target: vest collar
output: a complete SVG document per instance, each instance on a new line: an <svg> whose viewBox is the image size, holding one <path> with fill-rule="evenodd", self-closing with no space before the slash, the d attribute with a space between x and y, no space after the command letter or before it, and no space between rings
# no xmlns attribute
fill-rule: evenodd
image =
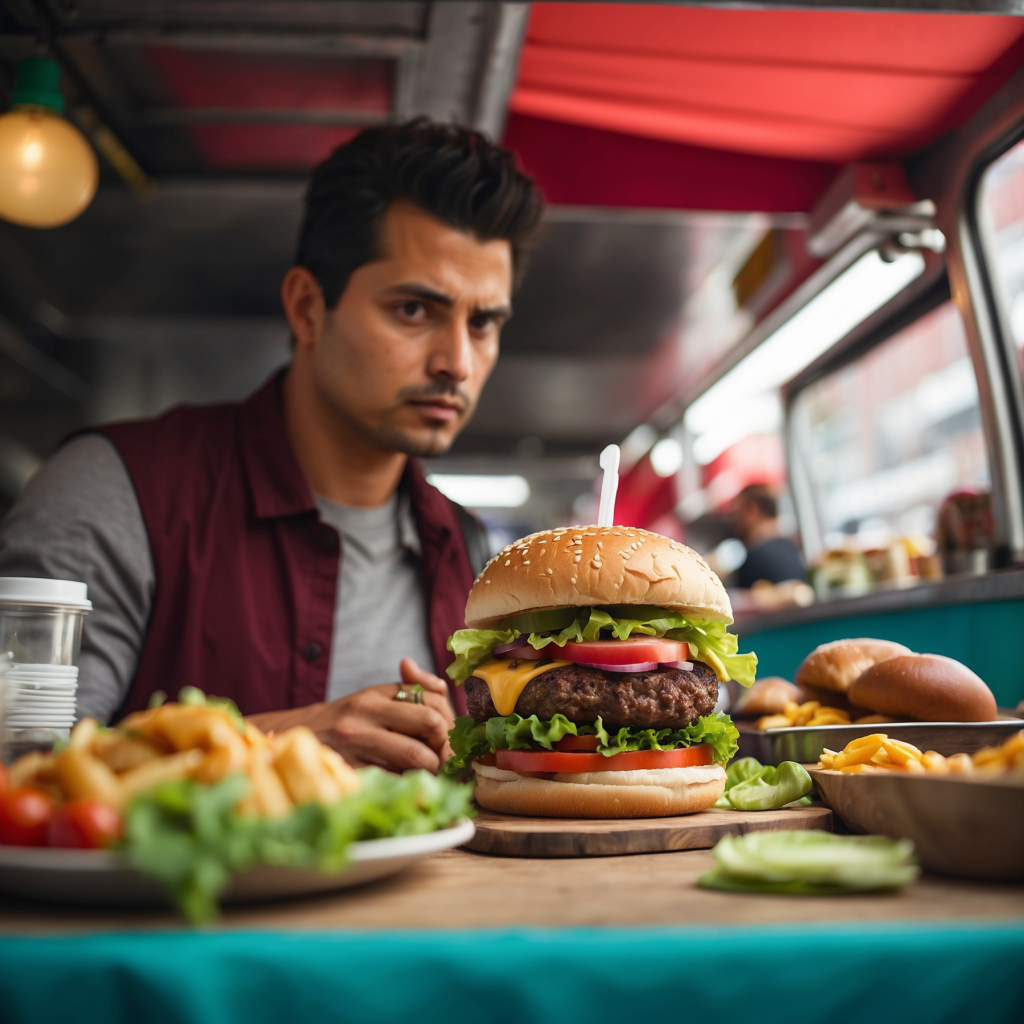
<svg viewBox="0 0 1024 1024"><path fill-rule="evenodd" d="M293 452L285 430L281 394L281 385L286 369L275 374L256 392L242 404L240 433L241 455L256 516L261 519L277 518L317 511L313 494Z"/></svg>

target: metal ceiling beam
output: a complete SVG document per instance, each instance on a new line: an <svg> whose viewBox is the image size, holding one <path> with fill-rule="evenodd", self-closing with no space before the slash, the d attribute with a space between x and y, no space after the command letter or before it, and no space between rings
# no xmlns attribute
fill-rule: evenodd
<svg viewBox="0 0 1024 1024"><path fill-rule="evenodd" d="M170 47L179 49L296 54L398 59L408 51L422 46L420 41L408 38L383 37L319 30L315 32L281 32L269 27L252 31L129 27L105 31L101 37L107 45L141 47Z"/></svg>
<svg viewBox="0 0 1024 1024"><path fill-rule="evenodd" d="M226 124L293 124L370 126L387 123L392 119L390 114L373 111L345 109L209 108L169 108L151 108L143 112L138 121L150 125Z"/></svg>

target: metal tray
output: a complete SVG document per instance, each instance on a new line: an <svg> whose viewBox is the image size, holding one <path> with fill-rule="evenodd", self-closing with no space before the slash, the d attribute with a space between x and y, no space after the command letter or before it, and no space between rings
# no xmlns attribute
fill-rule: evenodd
<svg viewBox="0 0 1024 1024"><path fill-rule="evenodd" d="M817 761L824 749L841 750L853 739L879 732L913 744L922 750L933 750L946 756L961 752L971 754L985 746L998 746L1024 727L1024 719L1007 719L989 722L971 723L948 722L944 723L921 722L792 727L762 731L742 722L736 723L740 733L738 757L753 756L765 765L776 765L787 760L805 764Z"/></svg>
<svg viewBox="0 0 1024 1024"><path fill-rule="evenodd" d="M1006 881L1024 880L1024 779L1018 776L956 778L951 776L913 775L901 772L851 774L811 768L810 773L821 798L853 832L912 839L921 865L929 871L969 878Z"/></svg>

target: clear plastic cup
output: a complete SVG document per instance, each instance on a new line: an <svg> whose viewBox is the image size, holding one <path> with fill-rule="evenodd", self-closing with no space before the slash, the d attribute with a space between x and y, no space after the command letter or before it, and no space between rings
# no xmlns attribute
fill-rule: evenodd
<svg viewBox="0 0 1024 1024"><path fill-rule="evenodd" d="M3 741L3 760L10 761L32 749L48 748L57 739L66 739L75 716L65 701L62 715L54 715L42 706L52 703L35 695L48 683L72 695L77 686L77 673L72 670L79 658L84 617L91 609L86 584L73 581L0 576L0 691L0 719ZM3 706L11 713L3 716Z"/></svg>

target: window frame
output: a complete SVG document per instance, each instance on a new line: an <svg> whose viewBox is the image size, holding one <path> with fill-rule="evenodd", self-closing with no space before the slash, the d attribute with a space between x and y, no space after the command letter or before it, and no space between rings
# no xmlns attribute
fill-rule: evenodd
<svg viewBox="0 0 1024 1024"><path fill-rule="evenodd" d="M805 559L810 566L824 550L819 495L811 480L795 437L793 406L803 392L817 382L849 365L951 299L948 277L943 270L936 271L933 265L926 268L925 273L880 311L884 318L871 317L794 379L783 390L784 423L783 440L791 493L800 529L800 536Z"/></svg>

